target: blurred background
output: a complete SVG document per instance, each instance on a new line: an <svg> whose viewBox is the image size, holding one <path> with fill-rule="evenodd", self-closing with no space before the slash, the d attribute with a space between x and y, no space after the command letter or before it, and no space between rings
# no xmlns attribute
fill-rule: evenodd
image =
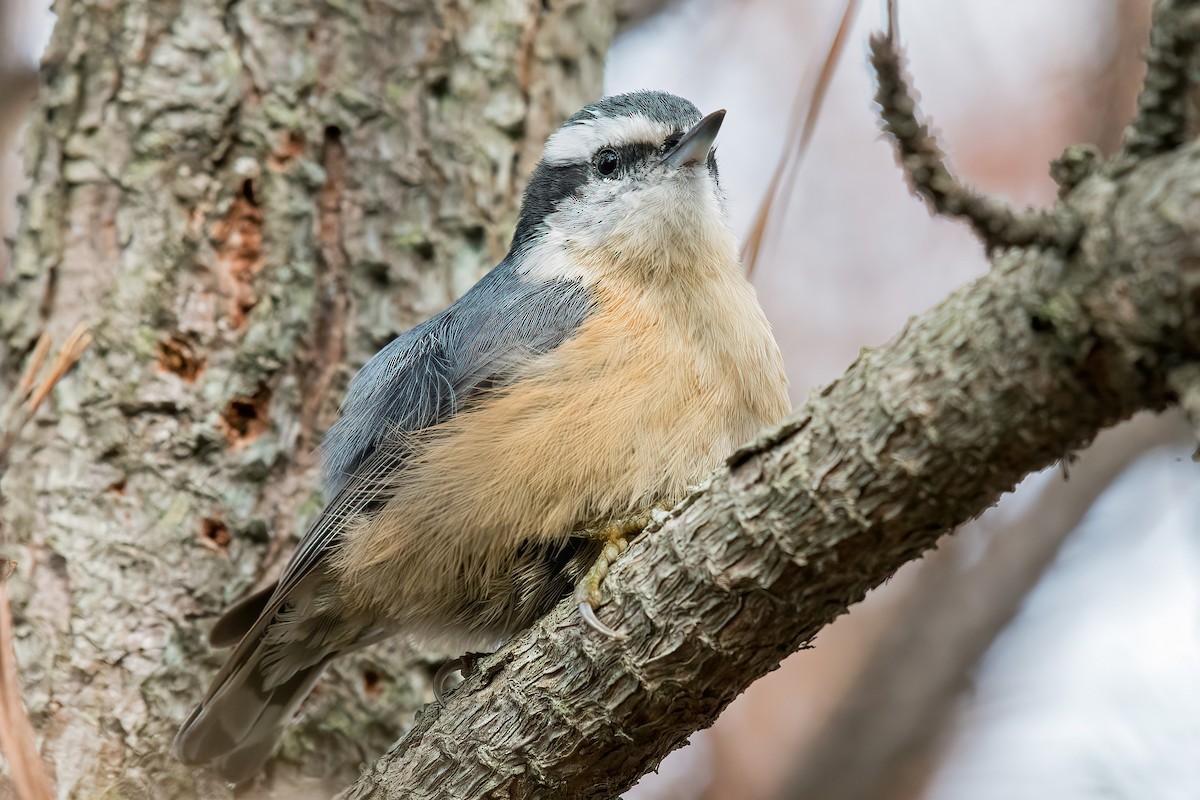
<svg viewBox="0 0 1200 800"><path fill-rule="evenodd" d="M712 729L701 732L626 796L632 800L768 798L989 800L993 798L1196 798L1200 793L1200 477L1184 425L1168 416L1139 418L1107 433L1070 463L1029 478L1013 495L897 576L738 699ZM909 192L874 114L866 48L868 33L880 27L881 2L861 7L831 82L811 146L776 194L753 277L786 357L795 401L841 372L862 347L882 343L916 314L988 267L981 248L963 224L933 218ZM966 181L1018 204L1048 205L1056 194L1047 166L1070 143L1090 142L1111 153L1133 111L1150 16L1150 0L911 0L901 5L901 30L913 79L953 166ZM606 93L656 87L689 97L704 111L728 108L718 154L734 227L749 232L775 169L795 148L788 131L805 104L845 7L845 0L625 0L628 24L608 55ZM53 22L44 0L0 0L0 232L12 236L22 176L16 152L21 118L34 93L37 57Z"/></svg>

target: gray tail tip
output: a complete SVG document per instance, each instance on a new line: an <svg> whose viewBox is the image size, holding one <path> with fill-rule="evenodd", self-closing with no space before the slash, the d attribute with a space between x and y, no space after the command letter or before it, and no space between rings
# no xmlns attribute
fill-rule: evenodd
<svg viewBox="0 0 1200 800"><path fill-rule="evenodd" d="M196 752L196 744L195 737L188 735L193 733L195 723L203 710L203 705L197 705L192 710L177 731L171 746L171 754L177 760L185 764L193 765L203 763Z"/></svg>
<svg viewBox="0 0 1200 800"><path fill-rule="evenodd" d="M198 705L192 711L177 732L172 744L171 751L175 759L185 764L195 766L209 764L237 747L239 743L224 733L220 725L216 724L204 714L205 705Z"/></svg>
<svg viewBox="0 0 1200 800"><path fill-rule="evenodd" d="M197 706L177 732L170 751L175 759L189 766L204 767L211 770L232 786L240 786L254 779L274 750L278 740L277 736L247 743L236 742L225 734L218 725L208 724L201 717L204 706Z"/></svg>

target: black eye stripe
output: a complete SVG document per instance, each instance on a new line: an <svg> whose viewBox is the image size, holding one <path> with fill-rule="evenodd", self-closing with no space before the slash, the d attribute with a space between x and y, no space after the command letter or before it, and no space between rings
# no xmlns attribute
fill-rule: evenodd
<svg viewBox="0 0 1200 800"><path fill-rule="evenodd" d="M662 153L658 145L647 143L633 143L601 148L595 154L592 160L593 164L603 177L611 177L644 163ZM615 154L617 161L617 168L607 172L600 168L602 159L606 162L611 159L611 154Z"/></svg>
<svg viewBox="0 0 1200 800"><path fill-rule="evenodd" d="M646 160L650 157L658 154L658 146L648 143L625 144L616 149L621 157L622 163L632 165Z"/></svg>
<svg viewBox="0 0 1200 800"><path fill-rule="evenodd" d="M526 189L521 214L513 239L512 248L516 248L532 240L547 216L565 199L574 196L588 181L591 168L587 163L579 164L555 165L542 162L536 168Z"/></svg>

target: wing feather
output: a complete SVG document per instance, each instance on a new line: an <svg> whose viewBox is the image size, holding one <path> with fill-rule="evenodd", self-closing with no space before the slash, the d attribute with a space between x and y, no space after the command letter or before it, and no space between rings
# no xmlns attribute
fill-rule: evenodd
<svg viewBox="0 0 1200 800"><path fill-rule="evenodd" d="M506 262L497 267L451 307L394 340L367 363L351 382L338 422L328 431L322 446L328 502L325 509L298 545L254 628L260 628L275 615L289 593L325 559L348 522L382 503L395 474L405 466L412 433L442 422L460 411L482 387L504 383L512 367L528 356L550 351L569 338L595 307L594 295L578 281L535 282L517 274Z"/></svg>

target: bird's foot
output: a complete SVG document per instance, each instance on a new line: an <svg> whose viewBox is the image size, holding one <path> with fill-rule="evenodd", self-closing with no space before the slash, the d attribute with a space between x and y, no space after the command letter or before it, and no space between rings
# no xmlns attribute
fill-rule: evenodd
<svg viewBox="0 0 1200 800"><path fill-rule="evenodd" d="M598 618L595 611L602 601L600 586L615 561L629 546L628 537L644 529L653 520L653 511L649 510L598 527L585 530L583 534L593 539L603 542L602 551L590 568L578 581L575 592L575 600L584 621L596 631L614 640L623 640L627 637L604 624Z"/></svg>

